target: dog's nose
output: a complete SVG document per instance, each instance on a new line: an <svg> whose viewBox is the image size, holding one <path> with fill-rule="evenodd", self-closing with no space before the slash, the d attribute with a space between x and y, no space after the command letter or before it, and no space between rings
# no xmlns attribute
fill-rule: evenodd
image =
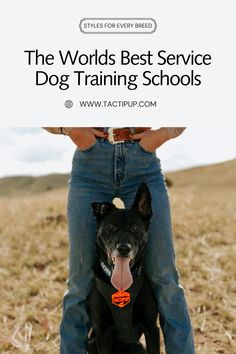
<svg viewBox="0 0 236 354"><path fill-rule="evenodd" d="M120 255L123 256L127 256L129 253L131 249L131 245L128 243L120 243L117 245L117 249Z"/></svg>

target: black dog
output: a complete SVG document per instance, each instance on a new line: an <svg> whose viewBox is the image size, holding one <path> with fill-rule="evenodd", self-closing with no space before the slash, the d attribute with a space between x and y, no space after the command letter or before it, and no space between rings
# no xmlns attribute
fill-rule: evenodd
<svg viewBox="0 0 236 354"><path fill-rule="evenodd" d="M149 283L143 271L143 263L145 248L148 238L149 221L152 215L151 204L151 196L146 184L140 184L133 205L130 209L118 209L111 203L93 203L92 205L97 221L97 232L98 260L95 269L95 283L89 300L92 325L92 332L90 336L88 352L93 354L130 353L159 353L159 331L156 323L157 319L157 306ZM139 341L141 334L145 335L147 352Z"/></svg>

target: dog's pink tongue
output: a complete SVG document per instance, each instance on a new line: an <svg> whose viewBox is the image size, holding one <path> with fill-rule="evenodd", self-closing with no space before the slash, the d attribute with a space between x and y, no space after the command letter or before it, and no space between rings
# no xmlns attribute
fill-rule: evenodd
<svg viewBox="0 0 236 354"><path fill-rule="evenodd" d="M115 264L111 279L111 282L114 287L118 290L125 290L130 287L133 281L132 275L130 271L129 262L130 262L130 258L122 257L116 257L115 260Z"/></svg>

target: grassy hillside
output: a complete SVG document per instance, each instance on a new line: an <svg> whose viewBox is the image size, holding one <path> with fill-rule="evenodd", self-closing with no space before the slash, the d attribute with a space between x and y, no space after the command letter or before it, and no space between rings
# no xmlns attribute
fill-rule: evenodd
<svg viewBox="0 0 236 354"><path fill-rule="evenodd" d="M178 187L194 186L198 188L202 187L211 188L236 188L236 159L226 162L188 169L173 173L167 174L174 183L175 186Z"/></svg>
<svg viewBox="0 0 236 354"><path fill-rule="evenodd" d="M166 175L169 180L174 183L174 187L192 186L212 188L219 187L236 187L236 160L233 160L208 166L198 167L172 173L167 173ZM36 177L28 176L21 176L0 178L0 196L19 196L35 194L53 190L60 188L66 188L68 183L69 178L69 174L51 174L49 175Z"/></svg>
<svg viewBox="0 0 236 354"><path fill-rule="evenodd" d="M9 354L25 353L34 354L57 354L59 344L58 327L60 322L62 298L66 288L68 261L67 223L66 214L67 175L51 175L33 179L26 177L2 179L0 185L0 243L1 247L0 268L1 297L0 306L0 353ZM225 163L168 174L173 182L173 187L169 189L172 215L177 264L181 283L184 287L194 330L197 354L236 354L236 285L236 185L236 164L234 160ZM52 186L61 190L46 189ZM7 195L7 189L11 195L10 199Z"/></svg>
<svg viewBox="0 0 236 354"><path fill-rule="evenodd" d="M51 174L49 175L36 177L28 176L19 176L0 178L0 196L19 196L35 194L44 192L49 191L60 188L65 188L68 182L69 175L65 174Z"/></svg>

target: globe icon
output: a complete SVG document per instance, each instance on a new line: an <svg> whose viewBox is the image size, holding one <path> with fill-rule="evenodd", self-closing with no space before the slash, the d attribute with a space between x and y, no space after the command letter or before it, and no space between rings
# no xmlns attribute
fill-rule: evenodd
<svg viewBox="0 0 236 354"><path fill-rule="evenodd" d="M74 103L70 100L66 100L65 103L65 107L68 108L72 108L73 104Z"/></svg>

